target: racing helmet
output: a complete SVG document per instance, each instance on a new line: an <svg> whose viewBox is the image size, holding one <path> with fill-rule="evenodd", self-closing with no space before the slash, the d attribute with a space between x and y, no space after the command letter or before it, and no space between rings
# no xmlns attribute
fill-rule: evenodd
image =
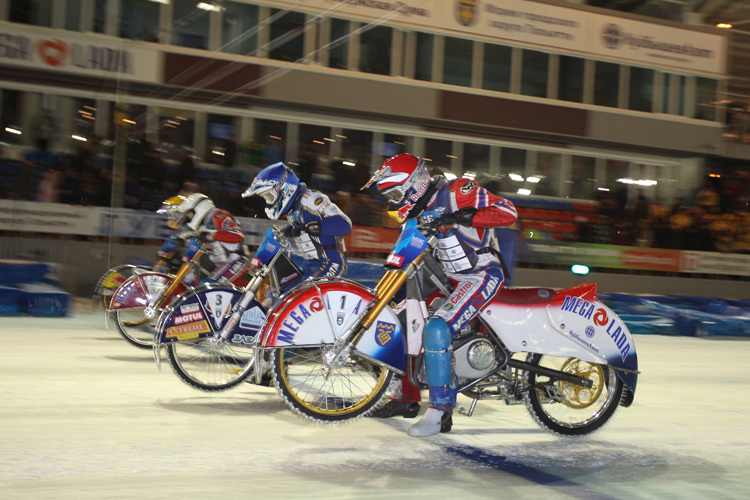
<svg viewBox="0 0 750 500"><path fill-rule="evenodd" d="M412 155L404 153L388 158L362 189L366 189L373 185L389 200L389 215L403 223L407 218L419 215L418 213L411 213L422 197L428 190L431 179L429 172L422 159Z"/></svg>
<svg viewBox="0 0 750 500"><path fill-rule="evenodd" d="M255 195L261 196L265 199L267 207L265 210L270 219L276 220L288 213L295 198L300 188L300 180L291 169L281 162L269 166L259 172L251 184L242 195L243 198Z"/></svg>
<svg viewBox="0 0 750 500"><path fill-rule="evenodd" d="M214 204L207 196L200 193L194 193L186 197L182 195L174 196L164 201L162 207L156 213L167 213L168 219L167 226L173 229L178 229L187 222L187 226L194 231L198 229L207 215L215 206Z"/></svg>

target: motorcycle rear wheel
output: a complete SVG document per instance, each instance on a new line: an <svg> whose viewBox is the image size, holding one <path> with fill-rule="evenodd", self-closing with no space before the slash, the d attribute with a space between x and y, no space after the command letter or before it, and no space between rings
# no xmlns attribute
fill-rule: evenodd
<svg viewBox="0 0 750 500"><path fill-rule="evenodd" d="M342 366L333 369L323 361L323 357L329 345L304 348L300 347L279 349L272 352L272 361L274 382L282 398L295 413L313 421L328 423L340 423L357 419L366 415L379 406L384 398L393 373L386 368L359 357L350 355Z"/></svg>
<svg viewBox="0 0 750 500"><path fill-rule="evenodd" d="M240 348L230 343L224 342L216 342L212 336L204 338L174 342L166 345L166 351L170 366L178 377L189 386L207 392L219 392L233 388L245 380L252 371L255 353L254 349Z"/></svg>
<svg viewBox="0 0 750 500"><path fill-rule="evenodd" d="M147 318L144 313L144 308L136 308L134 309L124 309L115 311L115 319L119 332L126 341L139 348L144 349L152 349L155 329L158 316L151 318Z"/></svg>
<svg viewBox="0 0 750 500"><path fill-rule="evenodd" d="M611 418L619 403L624 386L616 373L605 365L587 362L574 358L565 358L535 354L528 354L527 363L557 370L591 380L593 384L591 388L585 388L569 382L553 380L549 377L531 372L525 374L526 380L531 386L545 384L524 394L524 398L528 410L536 422L543 428L551 433L566 436L576 436L588 434L600 428Z"/></svg>

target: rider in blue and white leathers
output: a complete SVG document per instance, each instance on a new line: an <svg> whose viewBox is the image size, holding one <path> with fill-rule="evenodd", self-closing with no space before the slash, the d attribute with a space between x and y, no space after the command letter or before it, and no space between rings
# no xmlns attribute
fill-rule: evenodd
<svg viewBox="0 0 750 500"><path fill-rule="evenodd" d="M452 425L451 413L456 403L457 383L454 371L453 335L466 327L499 292L505 280L501 262L489 248L490 228L510 225L517 221L517 211L510 201L494 195L471 180L463 178L449 182L443 178L431 178L423 160L407 153L388 158L365 187L373 185L390 200L389 213L400 222L417 217L424 223L432 223L440 229L436 255L449 279L455 284L453 292L427 322L423 330L423 343L426 377L430 392L430 407L419 422L408 429L411 436L426 436L449 431Z"/></svg>
<svg viewBox="0 0 750 500"><path fill-rule="evenodd" d="M304 260L301 267L305 277L333 277L345 275L347 267L343 237L350 233L352 228L351 220L324 194L318 191L309 189L301 182L291 169L282 163L277 163L263 169L255 178L249 188L243 193L243 197L258 195L265 199L267 205L266 212L270 219L277 220L285 215L290 224L285 233L294 240Z"/></svg>

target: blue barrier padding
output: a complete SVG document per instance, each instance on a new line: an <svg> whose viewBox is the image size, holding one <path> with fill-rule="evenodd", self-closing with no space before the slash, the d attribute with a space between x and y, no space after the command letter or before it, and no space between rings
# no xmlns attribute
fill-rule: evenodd
<svg viewBox="0 0 750 500"><path fill-rule="evenodd" d="M5 285L0 285L0 315L12 315L19 314L20 311L22 294L21 290L16 287Z"/></svg>
<svg viewBox="0 0 750 500"><path fill-rule="evenodd" d="M613 293L602 293L597 296L621 317L632 333L696 336L750 336L750 300L738 300L680 295L660 296L648 296Z"/></svg>
<svg viewBox="0 0 750 500"><path fill-rule="evenodd" d="M0 261L0 283L5 284L32 282L38 282L49 278L53 273L53 268L50 264L32 262L12 261Z"/></svg>
<svg viewBox="0 0 750 500"><path fill-rule="evenodd" d="M24 283L17 286L22 293L20 304L20 312L36 316L66 316L70 294L55 286L45 283Z"/></svg>

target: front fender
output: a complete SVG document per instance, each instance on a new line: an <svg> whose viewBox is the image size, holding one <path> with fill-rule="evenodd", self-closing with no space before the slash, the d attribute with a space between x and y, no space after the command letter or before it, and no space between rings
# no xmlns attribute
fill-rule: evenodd
<svg viewBox="0 0 750 500"><path fill-rule="evenodd" d="M234 306L244 294L244 290L227 283L206 283L182 295L165 309L160 317L156 327L154 341L156 345L205 337L220 333ZM254 346L258 329L266 319L266 312L260 303L253 299L231 332L228 341L239 346Z"/></svg>
<svg viewBox="0 0 750 500"><path fill-rule="evenodd" d="M344 279L333 279L307 282L287 295L269 311L267 318L260 331L261 338L260 345L267 348L279 348L295 346L310 346L332 344L355 327L372 302L373 294L371 290L353 281ZM359 353L378 362L402 374L405 368L405 343L401 325L396 314L386 306L355 347Z"/></svg>
<svg viewBox="0 0 750 500"><path fill-rule="evenodd" d="M139 273L132 276L119 286L113 295L109 305L109 311L115 311L124 309L143 308L147 307L151 298L163 287L168 287L174 278L174 275L154 272ZM187 288L184 284L180 283L173 294L177 295L184 292Z"/></svg>

